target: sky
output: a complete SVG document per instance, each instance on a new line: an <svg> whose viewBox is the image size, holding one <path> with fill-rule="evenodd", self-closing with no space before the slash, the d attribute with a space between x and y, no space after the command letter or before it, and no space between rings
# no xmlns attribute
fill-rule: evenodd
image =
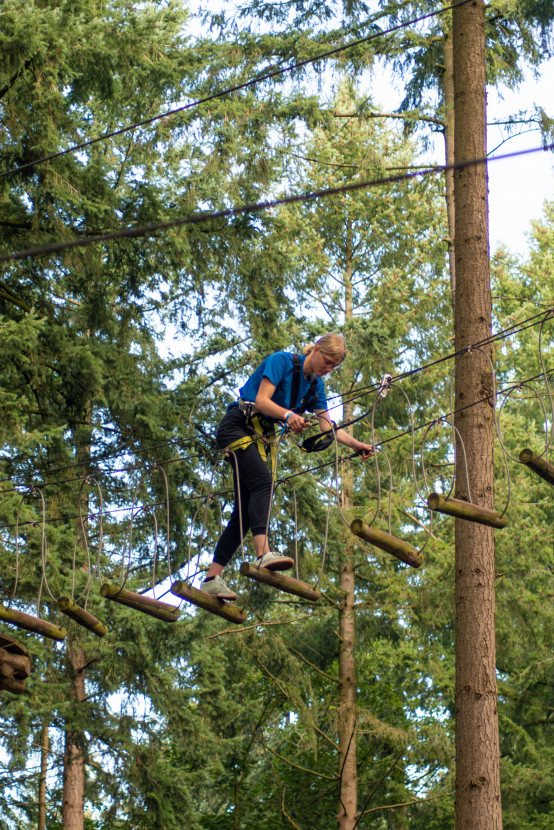
<svg viewBox="0 0 554 830"><path fill-rule="evenodd" d="M530 228L530 220L541 218L544 200L554 200L554 152L535 153L502 161L494 162L489 165L489 215L491 252L499 242L503 242L512 252L520 252L527 247L526 234ZM526 82L517 91L503 90L502 96L492 89L488 94L488 121L501 120L509 114L522 110L530 110L534 104L542 107L550 117L554 117L554 59L541 66L541 77L535 81L529 72ZM541 146L541 133L535 130L510 139L499 148L495 154L500 154L533 148ZM503 138L499 128L488 127L488 150L494 150Z"/></svg>
<svg viewBox="0 0 554 830"><path fill-rule="evenodd" d="M528 249L527 235L530 230L530 221L542 217L544 199L554 200L554 153L545 151L489 163L489 226L491 255L500 244L504 244L511 252L525 256ZM514 91L504 88L496 89L489 87L487 94L487 122L500 121L523 110L530 112L535 104L543 108L550 117L554 117L554 58L540 66L540 77L535 80L531 69L527 71L525 81ZM532 131L521 124L522 134L500 144L507 137L506 128L489 126L487 140L489 154L497 148L493 155L500 155L540 147L542 143L538 128ZM398 105L402 97L402 90L387 71L381 66L372 78L372 87L375 103L385 110L390 111ZM441 135L437 142L435 161L444 164L444 143Z"/></svg>

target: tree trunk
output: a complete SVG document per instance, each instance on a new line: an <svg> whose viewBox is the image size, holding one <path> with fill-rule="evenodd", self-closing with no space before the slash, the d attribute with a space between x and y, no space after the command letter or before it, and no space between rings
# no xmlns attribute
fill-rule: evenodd
<svg viewBox="0 0 554 830"><path fill-rule="evenodd" d="M452 31L448 31L445 36L443 48L444 62L443 89L445 116L445 128L444 132L446 165L451 168L454 163L455 156L454 149L454 124L455 120L453 42ZM455 309L456 274L455 261L455 226L454 203L454 173L453 169L448 169L445 174L446 196L448 231L448 244L449 266L451 288L452 306Z"/></svg>
<svg viewBox="0 0 554 830"><path fill-rule="evenodd" d="M338 823L340 830L353 830L357 815L357 765L356 742L356 673L355 650L355 586L354 549L349 539L345 544L343 556L340 567L340 585L341 597L339 617L339 755L340 797ZM342 509L346 511L352 506L352 473L349 469L342 477ZM344 419L351 420L351 414L347 413L345 406Z"/></svg>
<svg viewBox="0 0 554 830"><path fill-rule="evenodd" d="M62 822L64 830L83 830L84 826L85 756L85 735L83 729L79 727L81 704L86 698L85 679L86 656L84 647L80 642L81 633L79 628L72 626L66 639L67 657L66 661L69 677L69 696L72 701L73 716L69 716L65 729ZM82 464L90 463L90 436L91 406L87 403L85 425L74 430L74 443L76 450L76 460ZM89 493L86 487L79 493L81 514L86 517L89 512ZM75 532L82 551L85 547L83 536L87 528L76 522ZM83 471L88 471L88 466L82 466Z"/></svg>
<svg viewBox="0 0 554 830"><path fill-rule="evenodd" d="M455 519L456 676L456 830L500 830L502 825L499 774L499 750L495 664L494 562L494 530L490 527L460 519ZM487 169L482 165L458 170L454 176L456 261L455 324L455 349L459 350L490 335L491 319L488 237ZM455 92L455 163L486 157L485 9L482 0L453 9L454 80ZM493 440L493 409L489 401L468 408L456 415L456 425L466 450L472 501L492 509L494 502ZM455 384L457 409L492 393L491 367L481 350L457 358ZM462 453L458 451L456 466L456 498L468 499L468 492L464 476Z"/></svg>
<svg viewBox="0 0 554 830"><path fill-rule="evenodd" d="M84 795L85 773L84 750L84 736L82 730L76 728L71 721L66 726L65 735L63 789L62 824L65 830L84 830ZM80 705L85 699L85 678L84 671L85 661L84 648L75 640L71 631L67 639L67 661L70 674L70 696L74 704L74 710L78 710Z"/></svg>
<svg viewBox="0 0 554 830"><path fill-rule="evenodd" d="M357 756L356 733L356 674L355 651L355 588L354 547L349 533L340 567L340 584L341 598L339 614L339 791L338 827L342 830L354 830L357 818ZM346 321L352 316L351 252L349 245L346 252L345 285L345 297ZM353 481L352 469L348 468L342 476L342 508L346 513L352 506ZM352 419L353 404L349 403L344 406L343 417L346 422ZM347 431L352 432L352 427Z"/></svg>
<svg viewBox="0 0 554 830"><path fill-rule="evenodd" d="M42 727L41 738L41 770L39 779L38 802L38 819L37 826L38 830L45 830L46 826L46 787L48 760L49 744L49 728L47 724Z"/></svg>

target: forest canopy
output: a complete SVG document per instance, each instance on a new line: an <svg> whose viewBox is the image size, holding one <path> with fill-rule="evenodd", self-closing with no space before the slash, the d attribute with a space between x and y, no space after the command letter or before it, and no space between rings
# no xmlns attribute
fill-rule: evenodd
<svg viewBox="0 0 554 830"><path fill-rule="evenodd" d="M130 3L126 0L5 3L0 16L0 530L1 828L181 830L336 827L425 830L455 828L455 521L427 508L429 492L452 493L457 440L453 428L456 343L450 88L447 82L453 9L425 3L251 2L243 4ZM509 528L495 532L496 666L503 827L507 830L547 830L552 820L552 590L554 501L551 484L520 463L519 452L528 447L547 460L554 427L553 202L546 202L522 255L500 247L490 257L491 337L471 346L490 352L494 387L483 384L494 418L494 508L509 517ZM290 433L281 440L271 515L271 545L296 559L300 579L321 592L316 603L246 580L238 567L254 555L249 537L228 574L246 620L237 625L177 599L169 589L178 579L198 587L233 502L231 468L214 442L215 428L244 381L266 355L279 350L299 352L329 330L343 334L347 359L325 382L331 416L357 437L380 448L366 463L334 445L318 455L303 453ZM550 5L509 0L484 9L486 84L515 86L552 53ZM416 569L351 534L353 519L361 519L420 551L424 563ZM385 113L372 98L372 77L379 66L388 66L405 94L399 108ZM538 101L522 120L539 126L545 147L552 141L552 114ZM95 633L61 610L66 597L99 623ZM133 592L135 608L109 601L107 585ZM166 603L165 620L140 611L141 597ZM40 621L48 636L12 624L13 614ZM443 158L429 158L437 134L445 138ZM386 396L378 394L385 374L392 376Z"/></svg>

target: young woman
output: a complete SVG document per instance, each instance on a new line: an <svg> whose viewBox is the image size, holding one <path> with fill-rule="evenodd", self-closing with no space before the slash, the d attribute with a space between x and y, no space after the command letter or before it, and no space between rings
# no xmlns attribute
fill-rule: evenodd
<svg viewBox="0 0 554 830"><path fill-rule="evenodd" d="M241 543L241 517L243 539L249 528L252 533L258 566L276 570L286 570L294 565L292 558L270 551L267 536L272 484L272 475L258 448L259 442L252 440L256 426L267 436L276 422L285 423L296 434L301 434L308 424L301 413L306 410L315 412L322 432L331 429L331 421L328 414L323 377L339 365L345 358L345 342L338 334L326 334L313 345L305 346L301 359L289 352L278 352L266 358L240 390L240 399L229 407L215 434L218 447L232 452L230 459L233 466L235 497L234 508L229 522L216 545L213 561L200 588L222 599L234 600L238 597L225 583L221 574ZM335 433L338 442L366 458L373 454L373 447L354 438L339 428Z"/></svg>

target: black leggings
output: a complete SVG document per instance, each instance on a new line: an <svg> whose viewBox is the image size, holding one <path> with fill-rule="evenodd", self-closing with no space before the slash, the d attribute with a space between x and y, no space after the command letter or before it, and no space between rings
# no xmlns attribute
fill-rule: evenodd
<svg viewBox="0 0 554 830"><path fill-rule="evenodd" d="M229 562L240 545L241 537L240 516L242 516L242 538L251 529L253 535L266 535L272 484L272 477L266 462L262 458L256 444L250 444L247 448L238 450L228 458L232 466L235 497L233 511L228 524L217 543L214 554L214 562L225 567ZM227 411L217 430L216 439L218 447L222 449L242 437L252 435L252 431L246 428L246 419L244 413L236 406Z"/></svg>

